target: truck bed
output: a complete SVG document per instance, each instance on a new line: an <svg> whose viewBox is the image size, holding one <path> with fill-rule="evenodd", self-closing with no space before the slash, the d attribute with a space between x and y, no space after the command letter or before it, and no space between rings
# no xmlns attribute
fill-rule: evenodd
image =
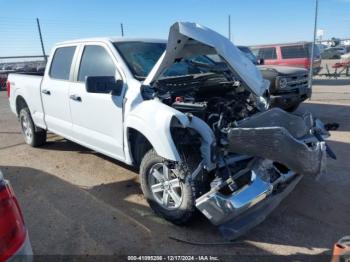
<svg viewBox="0 0 350 262"><path fill-rule="evenodd" d="M16 106L17 100L20 96L24 98L31 112L34 122L39 124L41 127L43 124L43 110L41 98L41 84L43 77L41 72L37 72L33 73L24 72L22 73L11 73L7 76L11 86L10 91L10 106L12 111L16 114L20 113L16 111Z"/></svg>

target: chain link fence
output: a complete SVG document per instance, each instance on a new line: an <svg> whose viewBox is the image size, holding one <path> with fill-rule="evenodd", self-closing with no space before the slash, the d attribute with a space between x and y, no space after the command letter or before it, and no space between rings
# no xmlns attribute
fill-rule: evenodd
<svg viewBox="0 0 350 262"><path fill-rule="evenodd" d="M95 21L68 21L49 19L38 20L34 18L20 18L0 17L0 33L4 36L0 42L0 89L6 88L7 75L12 72L36 72L44 70L46 63L46 59L55 43L72 39L103 36L121 36L120 24L113 25L112 23ZM42 42L40 35L40 30L42 35Z"/></svg>

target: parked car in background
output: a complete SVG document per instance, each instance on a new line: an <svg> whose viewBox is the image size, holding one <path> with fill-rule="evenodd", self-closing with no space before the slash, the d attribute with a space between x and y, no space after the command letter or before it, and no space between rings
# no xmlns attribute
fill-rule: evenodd
<svg viewBox="0 0 350 262"><path fill-rule="evenodd" d="M6 73L0 73L0 90L2 90L6 89L6 85L7 79L8 74Z"/></svg>
<svg viewBox="0 0 350 262"><path fill-rule="evenodd" d="M344 55L346 53L346 49L342 47L330 47L332 48L325 49L321 54L322 59L340 59L342 55Z"/></svg>
<svg viewBox="0 0 350 262"><path fill-rule="evenodd" d="M298 43L276 44L253 46L251 48L253 52L257 57L259 59L264 59L264 65L275 65L296 67L300 67L309 70L311 63L310 56L311 58L312 43L308 42L302 42ZM319 49L317 45L315 45L314 54L313 73L316 74L321 70L321 58Z"/></svg>
<svg viewBox="0 0 350 262"><path fill-rule="evenodd" d="M324 44L316 44L318 47L320 53L322 53L326 48L327 50L328 46Z"/></svg>
<svg viewBox="0 0 350 262"><path fill-rule="evenodd" d="M0 260L1 262L5 261L9 262L22 261L32 261L32 257L33 253L28 234L21 211L21 210L13 190L9 182L10 181L5 180L0 169Z"/></svg>
<svg viewBox="0 0 350 262"><path fill-rule="evenodd" d="M301 68L292 67L273 65L264 65L262 60L258 60L249 47L245 46L238 46L238 50L239 49L255 64L262 74L264 78L270 81L270 85L269 89L270 93L270 103L271 107L279 107L284 109L288 111L293 111L306 99L311 97L311 88L309 88L308 79L308 70Z"/></svg>

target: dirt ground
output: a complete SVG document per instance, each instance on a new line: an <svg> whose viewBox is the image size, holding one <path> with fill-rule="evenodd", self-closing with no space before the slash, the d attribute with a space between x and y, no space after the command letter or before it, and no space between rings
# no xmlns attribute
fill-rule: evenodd
<svg viewBox="0 0 350 262"><path fill-rule="evenodd" d="M121 163L61 138L53 134L49 134L48 144L40 148L31 148L24 143L16 117L10 111L5 91L0 93L0 168L11 183L21 204L35 255L121 255L125 260L127 255L207 255L218 256L221 261L232 261L232 255L242 261L279 258L271 255L288 255L290 259L299 258L303 260L328 261L333 244L341 237L350 233L350 203L349 198L350 178L349 174L350 158L350 80L334 80L316 79L313 98L301 106L300 111L311 111L325 122L336 122L340 124L340 130L332 132L329 144L337 154L338 160L328 160L328 173L317 180L304 178L296 188L264 222L239 239L239 243L231 244L219 244L224 241L215 227L202 217L186 227L175 226L155 216L143 198L139 184L137 172ZM191 245L173 240L171 237L197 242L207 243L205 245Z"/></svg>

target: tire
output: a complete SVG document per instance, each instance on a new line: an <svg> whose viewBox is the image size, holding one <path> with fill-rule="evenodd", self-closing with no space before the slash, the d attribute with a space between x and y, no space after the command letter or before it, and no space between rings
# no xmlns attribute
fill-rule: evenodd
<svg viewBox="0 0 350 262"><path fill-rule="evenodd" d="M29 109L26 107L20 110L19 119L21 126L22 133L25 139L25 142L30 145L34 147L37 147L43 145L46 141L46 134L47 136L46 130L36 127L32 119Z"/></svg>
<svg viewBox="0 0 350 262"><path fill-rule="evenodd" d="M150 206L156 214L177 225L182 225L188 223L196 214L195 200L198 191L194 181L190 181L189 171L181 170L177 170L177 174L182 178L177 177L173 172L166 168L164 163L165 159L157 155L154 149L150 149L145 155L140 166L140 175L141 187L144 195ZM170 178L163 181L163 185L154 175L157 169L158 173L157 177L162 174L165 178L164 173L168 170ZM173 181L178 178L179 183L179 187L173 187L170 183L170 188L166 186L166 181ZM160 185L164 186L162 191L155 193L152 191L152 186ZM168 207L164 203L164 197L165 191L169 192L167 197ZM178 198L180 195L181 201L176 202L173 197L173 193L176 193ZM157 181L154 183L151 181Z"/></svg>

